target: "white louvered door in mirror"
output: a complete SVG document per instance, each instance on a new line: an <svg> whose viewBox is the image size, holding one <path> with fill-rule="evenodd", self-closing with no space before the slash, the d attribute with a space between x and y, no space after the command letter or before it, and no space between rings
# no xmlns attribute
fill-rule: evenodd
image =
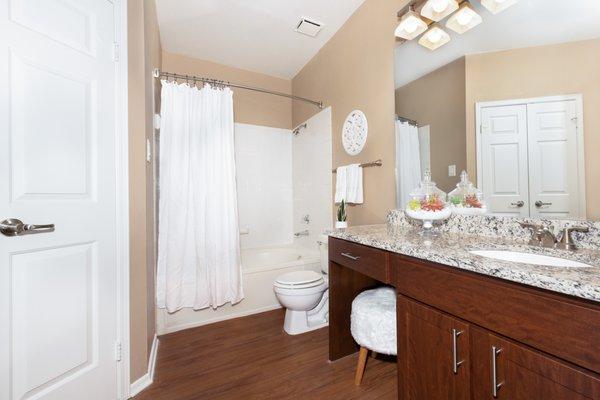
<svg viewBox="0 0 600 400"><path fill-rule="evenodd" d="M115 399L117 395L117 373L114 349L117 337L116 199L115 135L115 66L114 53L115 31L114 3L104 0L1 0L0 5L0 168L0 219L17 218L28 224L55 224L54 231L10 237L0 235L0 400L33 399Z"/></svg>

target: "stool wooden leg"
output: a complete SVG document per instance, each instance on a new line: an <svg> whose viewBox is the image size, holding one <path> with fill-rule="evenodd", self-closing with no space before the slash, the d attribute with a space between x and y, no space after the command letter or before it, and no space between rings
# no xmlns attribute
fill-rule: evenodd
<svg viewBox="0 0 600 400"><path fill-rule="evenodd" d="M361 346L359 354L359 356L355 377L355 385L359 386L361 383L364 372L366 365L367 358L369 350L365 347Z"/></svg>

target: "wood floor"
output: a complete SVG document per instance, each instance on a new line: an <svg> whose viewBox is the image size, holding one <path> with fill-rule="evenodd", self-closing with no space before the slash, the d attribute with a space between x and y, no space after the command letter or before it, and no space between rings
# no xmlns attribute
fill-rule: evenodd
<svg viewBox="0 0 600 400"><path fill-rule="evenodd" d="M395 359L369 358L361 387L354 386L354 375L357 358L357 353L332 363L327 360L328 348L328 333L327 328L296 336L287 335L282 330L284 314L282 309L161 336L154 382L150 387L133 399L137 400L158 399L162 400L211 399L339 399L397 399Z"/></svg>

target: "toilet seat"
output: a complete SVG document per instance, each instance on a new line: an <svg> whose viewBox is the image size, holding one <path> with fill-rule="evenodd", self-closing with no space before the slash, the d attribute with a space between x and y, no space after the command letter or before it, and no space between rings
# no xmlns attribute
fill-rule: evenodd
<svg viewBox="0 0 600 400"><path fill-rule="evenodd" d="M323 275L313 271L295 271L283 274L275 280L274 285L276 288L285 289L304 289L311 288L322 285L324 281Z"/></svg>

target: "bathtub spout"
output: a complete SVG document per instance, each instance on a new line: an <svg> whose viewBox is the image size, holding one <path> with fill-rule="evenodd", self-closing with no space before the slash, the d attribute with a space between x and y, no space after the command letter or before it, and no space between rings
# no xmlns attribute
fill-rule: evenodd
<svg viewBox="0 0 600 400"><path fill-rule="evenodd" d="M296 237L307 236L309 236L309 231L307 230L305 230L300 232L294 233L295 238Z"/></svg>

